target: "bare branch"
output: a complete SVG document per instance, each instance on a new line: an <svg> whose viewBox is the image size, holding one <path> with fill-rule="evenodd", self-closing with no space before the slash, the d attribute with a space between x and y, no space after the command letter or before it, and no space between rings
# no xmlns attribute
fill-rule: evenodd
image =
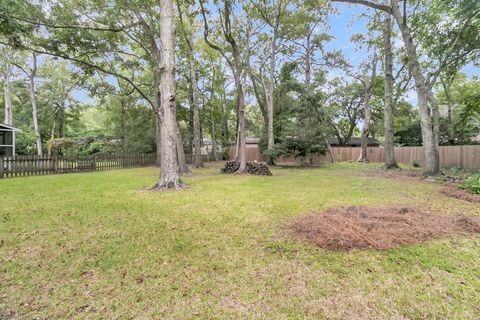
<svg viewBox="0 0 480 320"><path fill-rule="evenodd" d="M378 10L384 11L388 13L390 13L392 12L392 8L389 6L375 3L365 0L331 0L334 2L338 2L354 4L359 4L364 5L371 8Z"/></svg>
<svg viewBox="0 0 480 320"><path fill-rule="evenodd" d="M13 19L33 25L40 26L44 26L49 28L60 29L65 29L88 30L93 31L116 32L121 32L125 30L122 26L122 28L112 28L96 27L92 26L70 25L58 25L45 22L37 22L22 18L15 16L11 16ZM128 26L126 27L130 27L136 24L137 23L135 23Z"/></svg>

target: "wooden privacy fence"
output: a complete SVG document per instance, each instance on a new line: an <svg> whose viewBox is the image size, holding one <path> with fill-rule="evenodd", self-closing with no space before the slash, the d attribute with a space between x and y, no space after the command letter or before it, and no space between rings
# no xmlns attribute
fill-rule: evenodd
<svg viewBox="0 0 480 320"><path fill-rule="evenodd" d="M221 152L217 152L217 160L215 160L212 153L210 152L207 154L202 154L202 162L214 162L220 160L222 160L222 154ZM185 157L187 164L193 164L194 162L194 154L189 153L185 153Z"/></svg>
<svg viewBox="0 0 480 320"><path fill-rule="evenodd" d="M480 145L465 145L463 146L443 146L439 147L440 165L442 167L448 167L457 166L465 168L471 168L480 169ZM425 160L423 147L399 147L395 149L395 156L398 163L411 163L415 161L419 163L423 166L425 165ZM356 161L359 157L361 148L333 148L334 158L340 161ZM368 148L368 154L370 162L376 162L380 163L384 162L384 149L379 147ZM349 150L340 150L342 149L351 149Z"/></svg>
<svg viewBox="0 0 480 320"><path fill-rule="evenodd" d="M440 161L440 166L445 167L460 166L458 167L480 169L480 145L464 145L460 146L443 146L439 147ZM396 161L400 163L412 163L414 160L423 166L425 162L423 147L397 147L395 150ZM361 148L357 147L332 147L333 158L337 161L356 161L360 154ZM370 162L375 162L380 163L384 162L384 151L382 147L368 147L368 157ZM247 147L247 161L260 160L265 160L261 154L257 145L252 145ZM316 164L330 162L330 155L327 153L326 155L316 154L311 154L311 163ZM281 157L276 161L279 163L294 164L298 164L304 159L292 157ZM233 159L235 149L231 148L229 153L230 159Z"/></svg>
<svg viewBox="0 0 480 320"><path fill-rule="evenodd" d="M263 159L263 155L262 157L258 144L247 144L246 147L246 161L255 161L255 160L259 161ZM234 145L229 148L228 153L229 159L234 159L235 156L236 146Z"/></svg>
<svg viewBox="0 0 480 320"><path fill-rule="evenodd" d="M154 165L157 157L153 154L140 154L118 155L101 155L66 157L49 157L27 156L18 156L10 158L0 158L0 179L16 177L45 175L82 172L99 171L128 168L140 167Z"/></svg>

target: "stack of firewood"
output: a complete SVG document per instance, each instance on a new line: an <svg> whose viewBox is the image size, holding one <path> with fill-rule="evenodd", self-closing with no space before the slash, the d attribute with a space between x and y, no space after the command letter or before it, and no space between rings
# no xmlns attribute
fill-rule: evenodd
<svg viewBox="0 0 480 320"><path fill-rule="evenodd" d="M254 162L247 162L247 165L246 169L248 173L255 175L266 175L271 176L272 174L267 164L264 162L252 161Z"/></svg>
<svg viewBox="0 0 480 320"><path fill-rule="evenodd" d="M265 162L251 161L252 162L247 162L246 171L247 172L254 175L266 175L271 176L272 174L268 166ZM229 174L234 173L238 170L240 166L240 162L236 161L227 161L221 171L223 173Z"/></svg>
<svg viewBox="0 0 480 320"><path fill-rule="evenodd" d="M233 161L227 161L225 164L224 168L221 169L221 172L224 173L229 174L234 173L238 170L240 166L240 162L232 160Z"/></svg>

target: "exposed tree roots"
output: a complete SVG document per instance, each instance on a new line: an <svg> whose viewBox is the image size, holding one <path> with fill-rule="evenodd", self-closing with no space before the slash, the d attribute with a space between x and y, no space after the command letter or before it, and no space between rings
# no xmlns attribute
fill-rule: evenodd
<svg viewBox="0 0 480 320"><path fill-rule="evenodd" d="M162 184L157 183L152 187L148 191L155 192L174 191L180 191L188 189L189 187L188 185L184 184L180 181L178 182L180 183L173 183L173 182L166 184Z"/></svg>

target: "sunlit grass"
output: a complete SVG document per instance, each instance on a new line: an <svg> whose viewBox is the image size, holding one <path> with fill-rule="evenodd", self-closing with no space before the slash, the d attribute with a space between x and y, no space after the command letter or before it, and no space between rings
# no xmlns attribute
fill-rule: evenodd
<svg viewBox="0 0 480 320"><path fill-rule="evenodd" d="M376 164L341 163L313 169L273 169L274 177L220 175L217 166L199 170L191 177L183 178L192 188L181 192L150 193L141 189L153 185L159 169L153 168L0 180L0 320L5 314L20 318L100 318L219 319L390 318L478 318L480 314L480 239L476 237L458 237L387 251L358 251L347 253L329 252L279 236L279 227L293 217L339 206L393 204L414 205L451 214L464 213L480 215L480 206L445 197L437 184L413 183L383 178L367 171L380 167Z"/></svg>

